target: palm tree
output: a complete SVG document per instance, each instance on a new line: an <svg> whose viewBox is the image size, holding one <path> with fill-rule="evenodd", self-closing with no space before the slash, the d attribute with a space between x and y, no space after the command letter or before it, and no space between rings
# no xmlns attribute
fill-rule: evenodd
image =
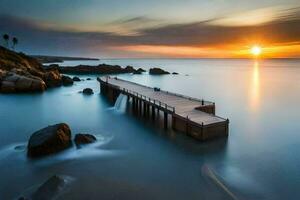
<svg viewBox="0 0 300 200"><path fill-rule="evenodd" d="M5 41L7 49L9 46L9 38L10 38L8 34L4 34L3 37L4 41Z"/></svg>
<svg viewBox="0 0 300 200"><path fill-rule="evenodd" d="M15 47L18 43L18 39L15 37L14 36L12 40L13 44L12 46L13 50L15 50Z"/></svg>

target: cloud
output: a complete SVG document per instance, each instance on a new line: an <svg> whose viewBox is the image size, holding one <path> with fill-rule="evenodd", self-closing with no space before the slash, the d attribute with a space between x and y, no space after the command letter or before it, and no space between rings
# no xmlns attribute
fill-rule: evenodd
<svg viewBox="0 0 300 200"><path fill-rule="evenodd" d="M138 56L147 56L147 51L133 51L132 47L137 46L141 47L146 46L194 47L203 48L226 48L230 47L234 48L238 45L249 45L255 43L260 43L264 45L283 45L300 43L300 13L298 7L285 13L284 17L278 18L274 18L270 21L255 25L243 25L227 26L214 23L215 19L204 21L190 23L168 24L142 16L116 21L112 22L110 26L105 27L105 31L76 31L66 28L50 26L42 22L33 21L5 15L0 16L0 23L1 31L17 36L20 40L20 49L30 53L38 54L73 55L94 55L111 57ZM124 34L112 29L112 25L118 27L127 27L127 30L138 32L138 34ZM138 26L147 23L156 25L150 26L146 25Z"/></svg>

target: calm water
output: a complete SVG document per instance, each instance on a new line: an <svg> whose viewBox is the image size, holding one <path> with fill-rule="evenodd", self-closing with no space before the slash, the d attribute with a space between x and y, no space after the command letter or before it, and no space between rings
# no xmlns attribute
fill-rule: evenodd
<svg viewBox="0 0 300 200"><path fill-rule="evenodd" d="M146 68L158 66L171 72L176 71L181 75L152 76L148 75L123 75L119 77L144 84L216 102L217 114L230 119L230 134L228 138L205 143L198 142L193 139L172 131L164 132L159 123L155 124L148 121L143 121L128 113L116 110L99 93L99 86L94 77L92 81L77 82L74 86L52 89L42 94L10 95L0 95L0 199L12 199L32 189L54 174L63 174L75 179L58 199L213 199L300 199L300 121L300 60L267 60L263 61L241 60L103 60L99 63L127 65ZM71 126L73 134L83 132L95 134L100 142L79 150L71 149L56 155L37 161L27 160L22 145L25 145L31 133L45 126L59 122L66 122ZM92 96L84 96L77 92L86 87L92 87L97 93ZM79 63L68 62L64 65L74 65ZM21 148L14 149L20 144ZM85 62L90 64L95 62Z"/></svg>

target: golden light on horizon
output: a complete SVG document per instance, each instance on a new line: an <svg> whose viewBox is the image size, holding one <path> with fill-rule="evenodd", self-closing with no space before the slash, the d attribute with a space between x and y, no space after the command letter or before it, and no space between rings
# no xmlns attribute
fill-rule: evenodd
<svg viewBox="0 0 300 200"><path fill-rule="evenodd" d="M255 56L259 56L262 52L262 48L260 46L256 45L251 48L251 53Z"/></svg>

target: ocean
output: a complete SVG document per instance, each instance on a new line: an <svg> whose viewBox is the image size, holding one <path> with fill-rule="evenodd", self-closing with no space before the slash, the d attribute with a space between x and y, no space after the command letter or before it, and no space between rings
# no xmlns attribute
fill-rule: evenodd
<svg viewBox="0 0 300 200"><path fill-rule="evenodd" d="M142 75L123 74L117 76L124 79L178 93L215 102L216 106L216 114L230 120L228 137L206 142L200 142L183 134L162 128L162 124L140 119L130 113L125 98L119 100L116 106L110 104L104 96L100 95L100 89L95 75L81 75L82 80L91 77L92 81L75 82L74 86L49 89L41 94L0 94L0 199L13 199L32 190L51 176L57 174L69 176L73 180L68 189L59 195L58 199L165 199L192 199L300 199L300 153L300 59L274 59L262 60L240 59L113 59L96 61L71 61L63 63L65 67L80 64L96 65L102 63L125 66L129 65L138 68L160 67L170 72L178 72L180 75L171 75L151 76L146 73ZM69 123L73 136L77 133L88 133L96 135L98 142L78 150L74 147L55 155L34 161L26 158L26 145L31 133L45 126L62 122ZM87 87L94 89L95 95L85 96L78 92Z"/></svg>

